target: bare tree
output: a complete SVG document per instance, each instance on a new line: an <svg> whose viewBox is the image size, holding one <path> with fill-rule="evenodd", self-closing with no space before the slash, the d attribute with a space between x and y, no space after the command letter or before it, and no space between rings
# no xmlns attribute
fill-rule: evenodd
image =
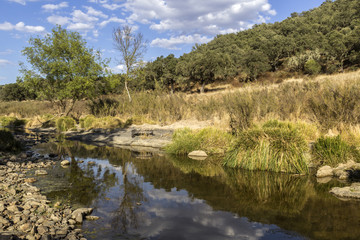
<svg viewBox="0 0 360 240"><path fill-rule="evenodd" d="M122 27L114 28L113 33L114 46L120 53L122 58L121 63L125 65L126 67L125 90L126 88L130 103L132 100L129 92L128 85L128 80L130 79L130 75L136 66L142 59L143 55L146 51L146 42L143 37L142 33L134 34L132 27L126 25Z"/></svg>

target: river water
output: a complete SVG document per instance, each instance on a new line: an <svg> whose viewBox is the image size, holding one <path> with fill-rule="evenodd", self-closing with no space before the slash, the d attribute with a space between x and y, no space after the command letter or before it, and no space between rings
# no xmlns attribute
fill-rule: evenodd
<svg viewBox="0 0 360 240"><path fill-rule="evenodd" d="M68 203L75 207L94 207L93 215L101 217L96 221L85 221L82 228L87 239L164 239L168 240L187 239L205 240L238 239L360 239L360 202L354 200L346 201L340 200L328 193L330 187L347 185L334 180L327 183L319 183L312 176L300 176L262 172L254 172L226 169L216 164L212 160L198 161L185 158L176 158L160 154L142 153L110 147L97 147L75 142L41 144L37 151L45 153L57 153L61 158L70 160L72 165L67 168L62 168L59 163L49 170L49 175L37 177L38 181L35 183L50 200Z"/></svg>

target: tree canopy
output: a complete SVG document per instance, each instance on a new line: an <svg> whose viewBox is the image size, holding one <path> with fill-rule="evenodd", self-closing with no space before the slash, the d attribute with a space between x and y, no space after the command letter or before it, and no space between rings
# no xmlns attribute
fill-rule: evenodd
<svg viewBox="0 0 360 240"><path fill-rule="evenodd" d="M42 38L38 37L29 39L29 47L25 47L22 53L26 57L28 62L31 66L30 70L22 63L22 75L21 79L26 87L36 94L39 98L50 101L56 104L59 108L60 113L67 115L71 112L75 102L84 98L89 98L94 97L96 81L101 77L105 75L106 61L101 59L100 52L87 47L85 42L79 33L68 31L58 26L53 29L51 33Z"/></svg>

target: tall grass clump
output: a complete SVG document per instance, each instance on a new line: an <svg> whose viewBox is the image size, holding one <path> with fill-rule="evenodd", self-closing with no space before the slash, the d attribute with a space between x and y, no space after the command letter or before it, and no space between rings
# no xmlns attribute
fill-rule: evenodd
<svg viewBox="0 0 360 240"><path fill-rule="evenodd" d="M124 124L119 118L115 117L108 116L106 117L96 118L96 117L92 115L89 115L84 118L80 119L80 127L88 130L89 129L97 128L108 129L120 128L125 127L131 122L127 121Z"/></svg>
<svg viewBox="0 0 360 240"><path fill-rule="evenodd" d="M205 128L201 130L192 130L188 128L179 129L174 132L172 142L164 148L169 154L180 155L186 155L191 152L197 150L202 150L209 154L224 154L232 139L232 137L229 133L213 128Z"/></svg>
<svg viewBox="0 0 360 240"><path fill-rule="evenodd" d="M353 160L360 163L360 153L355 146L349 144L342 140L340 136L334 137L322 137L317 140L314 145L312 149L312 153L313 161L319 164L332 166L333 167L337 166L340 163L345 163L350 160Z"/></svg>
<svg viewBox="0 0 360 240"><path fill-rule="evenodd" d="M255 126L247 130L239 132L237 139L228 152L224 160L224 165L229 167L246 169L251 170L257 170L305 174L308 173L308 169L307 164L309 160L308 157L309 147L304 137L294 125L290 123L283 123L275 121L271 121L259 126Z"/></svg>
<svg viewBox="0 0 360 240"><path fill-rule="evenodd" d="M75 125L76 123L74 119L70 117L61 117L56 120L56 126L57 130L61 132L70 130L75 128Z"/></svg>
<svg viewBox="0 0 360 240"><path fill-rule="evenodd" d="M4 130L0 130L0 151L9 152L16 152L20 150L21 150L21 146L20 142L15 139L11 132Z"/></svg>

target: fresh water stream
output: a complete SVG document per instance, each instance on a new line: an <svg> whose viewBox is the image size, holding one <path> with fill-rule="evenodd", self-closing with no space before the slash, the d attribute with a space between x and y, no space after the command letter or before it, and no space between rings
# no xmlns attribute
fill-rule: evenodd
<svg viewBox="0 0 360 240"><path fill-rule="evenodd" d="M144 154L116 148L91 146L76 142L57 143L38 145L38 151L45 153L56 153L72 162L68 168L63 168L58 164L48 170L49 175L35 177L39 180L34 184L39 187L49 200L67 202L75 207L94 207L93 215L101 217L96 221L85 221L82 226L86 238L91 239L204 239L208 240L235 239L360 239L360 202L352 200L347 201L339 200L327 192L334 186L342 186L346 184L333 180L327 183L319 183L310 176L299 176L261 172L253 172L225 169L209 161L199 161L149 153Z"/></svg>

